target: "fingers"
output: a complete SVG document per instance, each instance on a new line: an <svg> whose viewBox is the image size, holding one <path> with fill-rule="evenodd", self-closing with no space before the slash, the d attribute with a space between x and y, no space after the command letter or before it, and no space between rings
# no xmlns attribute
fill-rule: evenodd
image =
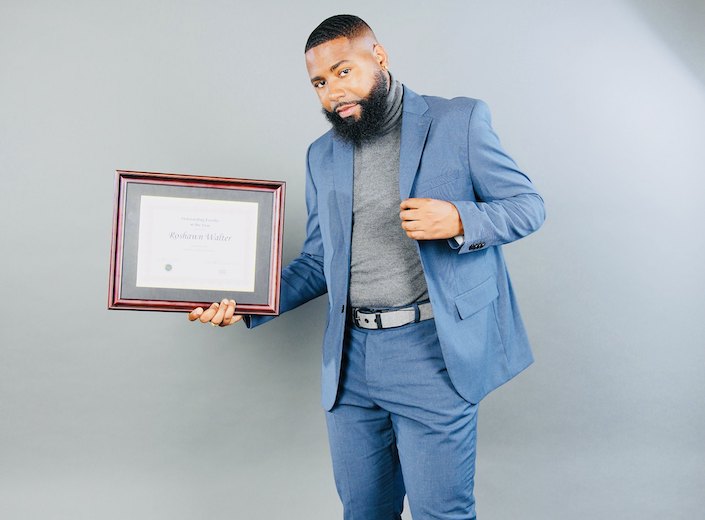
<svg viewBox="0 0 705 520"><path fill-rule="evenodd" d="M400 206L401 210L413 209L417 209L422 207L428 203L432 199L424 198L410 198L401 202Z"/></svg>
<svg viewBox="0 0 705 520"><path fill-rule="evenodd" d="M202 323L210 322L217 312L219 308L219 303L214 302L209 308L202 313L199 319Z"/></svg>
<svg viewBox="0 0 705 520"><path fill-rule="evenodd" d="M229 305L229 301L227 299L223 299L220 303L217 311L210 321L216 325L220 325L222 322L226 311Z"/></svg>
<svg viewBox="0 0 705 520"><path fill-rule="evenodd" d="M427 203L431 199L407 199L401 203L400 207L402 208L399 215L401 220L401 226L408 237L416 240L425 239L424 230L427 224L423 210L419 208Z"/></svg>
<svg viewBox="0 0 705 520"><path fill-rule="evenodd" d="M423 229L423 225L420 221L412 220L410 221L402 221L401 226L405 231L416 231L421 230Z"/></svg>
<svg viewBox="0 0 705 520"><path fill-rule="evenodd" d="M399 216L402 221L418 220L422 217L422 212L416 209L409 209L400 211Z"/></svg>
<svg viewBox="0 0 705 520"><path fill-rule="evenodd" d="M223 319L220 323L221 326L226 326L232 324L232 319L236 305L233 299L227 301L226 309L224 313Z"/></svg>
<svg viewBox="0 0 705 520"><path fill-rule="evenodd" d="M402 202L401 206L402 210L399 215L401 219L401 226L408 237L415 240L419 240L424 238L423 228L425 226L422 213L417 207L418 205L417 201L421 201L423 199L408 199ZM403 209L406 207L410 209Z"/></svg>
<svg viewBox="0 0 705 520"><path fill-rule="evenodd" d="M221 325L221 327L231 325L242 320L244 316L240 315L233 315L230 319L230 321L224 321Z"/></svg>
<svg viewBox="0 0 705 520"><path fill-rule="evenodd" d="M205 310L201 307L196 308L188 314L188 320L193 321L198 320L202 323L209 323L214 326L218 326L222 327L227 326L242 320L242 315L235 315L236 302L233 300L224 299L220 302L215 302Z"/></svg>
<svg viewBox="0 0 705 520"><path fill-rule="evenodd" d="M416 240L424 240L428 239L425 232L423 231L407 231L406 234L409 238Z"/></svg>
<svg viewBox="0 0 705 520"><path fill-rule="evenodd" d="M189 313L188 316L189 321L194 321L199 318L204 311L204 309L200 307L198 307Z"/></svg>

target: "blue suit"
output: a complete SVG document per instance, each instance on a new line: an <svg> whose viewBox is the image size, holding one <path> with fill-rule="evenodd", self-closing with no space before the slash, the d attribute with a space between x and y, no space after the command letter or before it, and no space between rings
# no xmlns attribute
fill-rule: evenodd
<svg viewBox="0 0 705 520"><path fill-rule="evenodd" d="M419 95L404 87L400 158L400 201L409 197L425 197L450 201L457 207L464 227L464 242L461 247L453 239L418 241L417 245L427 284L442 356L453 386L466 401L476 404L488 393L520 372L532 362L531 352L500 247L534 232L544 221L543 201L529 180L503 150L491 126L489 110L483 101L466 98L446 99ZM307 156L306 198L308 214L306 238L300 255L282 270L280 312L285 312L327 292L329 307L323 343L322 378L322 405L328 411L335 405L338 392L347 316L352 217L353 171L353 146L337 139L331 130L310 145ZM254 327L273 318L263 316L248 316L247 327Z"/></svg>

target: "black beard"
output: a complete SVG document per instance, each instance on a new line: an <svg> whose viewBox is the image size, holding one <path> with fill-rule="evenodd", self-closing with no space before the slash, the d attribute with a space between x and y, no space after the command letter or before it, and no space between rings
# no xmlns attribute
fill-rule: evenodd
<svg viewBox="0 0 705 520"><path fill-rule="evenodd" d="M353 116L344 118L334 111L330 112L324 108L323 113L331 124L337 137L343 140L351 142L356 145L372 140L380 134L385 120L385 115L387 108L388 83L386 74L380 70L375 74L375 83L367 96L358 102L361 110L359 119L355 120Z"/></svg>

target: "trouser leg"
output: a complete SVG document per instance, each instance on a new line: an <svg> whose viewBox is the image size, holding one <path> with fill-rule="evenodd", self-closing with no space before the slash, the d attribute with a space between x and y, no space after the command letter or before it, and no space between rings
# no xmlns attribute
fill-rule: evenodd
<svg viewBox="0 0 705 520"><path fill-rule="evenodd" d="M404 417L395 417L395 427L398 437L397 442L409 504L414 520L469 520L475 518L474 479L476 435L476 412L441 424L430 421L423 423ZM452 433L448 433L448 428L452 429Z"/></svg>
<svg viewBox="0 0 705 520"><path fill-rule="evenodd" d="M400 520L403 507L404 487L390 412L379 407L369 398L365 373L365 347L366 333L350 330L346 337L341 384L338 400L334 408L325 414L327 425L336 486L344 508L344 520Z"/></svg>
<svg viewBox="0 0 705 520"><path fill-rule="evenodd" d="M475 517L474 482L477 407L464 400L455 390L449 378L443 359L433 319L395 329L377 331L369 335L366 346L367 364L367 383L371 398L383 409L389 411L394 428L406 491L414 520L469 520Z"/></svg>

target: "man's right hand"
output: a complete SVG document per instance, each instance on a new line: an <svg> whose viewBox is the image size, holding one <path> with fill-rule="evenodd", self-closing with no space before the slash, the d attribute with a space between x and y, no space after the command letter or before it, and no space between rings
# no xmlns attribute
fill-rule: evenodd
<svg viewBox="0 0 705 520"><path fill-rule="evenodd" d="M188 314L188 320L193 321L199 320L202 323L209 323L214 326L225 327L242 320L242 315L238 315L234 314L236 303L234 300L223 299L220 303L215 302L206 310L200 307L196 308Z"/></svg>

